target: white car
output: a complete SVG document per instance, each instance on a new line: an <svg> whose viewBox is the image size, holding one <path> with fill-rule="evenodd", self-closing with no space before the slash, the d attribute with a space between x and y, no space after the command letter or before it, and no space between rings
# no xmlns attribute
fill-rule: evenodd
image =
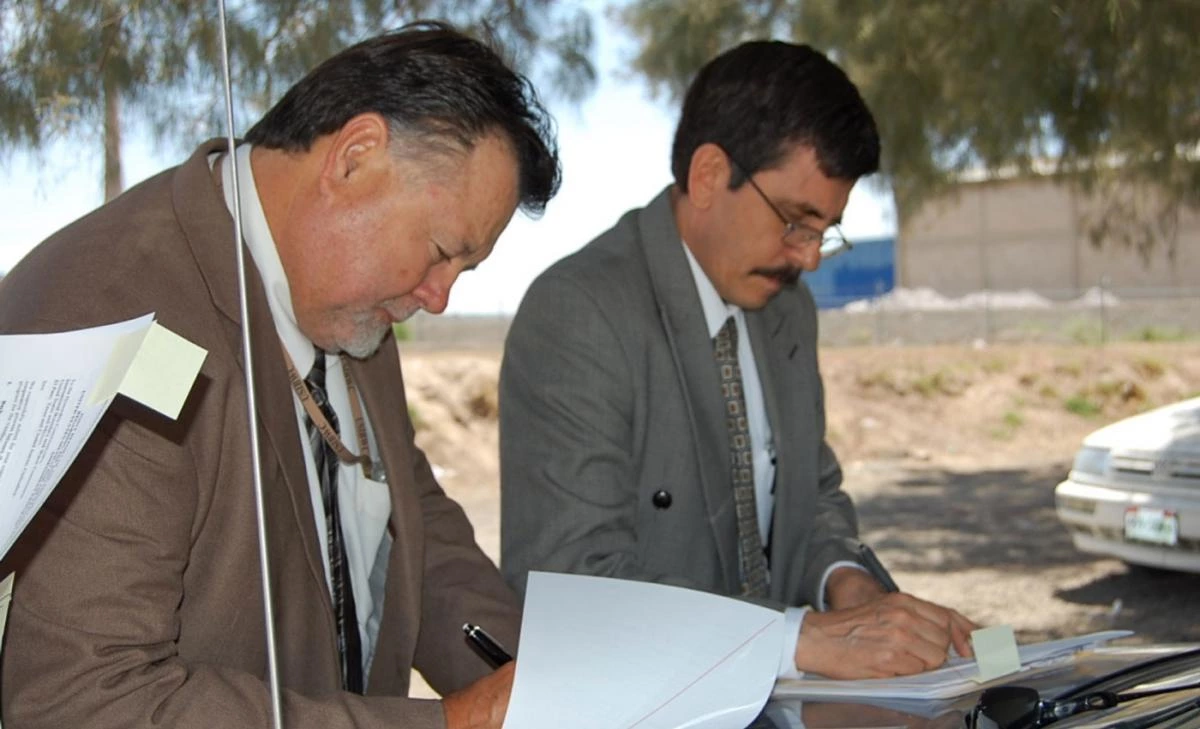
<svg viewBox="0 0 1200 729"><path fill-rule="evenodd" d="M1115 557L1132 564L1200 573L1200 398L1194 398L1119 421L1087 435L1066 481L1059 484L1055 490L1057 515L1069 530L1077 550Z"/></svg>

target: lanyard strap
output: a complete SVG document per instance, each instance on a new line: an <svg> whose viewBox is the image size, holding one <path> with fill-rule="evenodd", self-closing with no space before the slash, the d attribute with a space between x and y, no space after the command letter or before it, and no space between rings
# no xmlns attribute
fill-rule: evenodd
<svg viewBox="0 0 1200 729"><path fill-rule="evenodd" d="M370 455L365 422L357 391L349 372L344 356L341 357L342 371L348 392L360 454L356 455L344 444L336 430L331 426L312 396L305 380L301 377L285 347L281 344L291 386L300 401L302 406L326 442L344 463L358 463L361 467L365 478L378 480L378 473L382 469L376 469Z"/></svg>

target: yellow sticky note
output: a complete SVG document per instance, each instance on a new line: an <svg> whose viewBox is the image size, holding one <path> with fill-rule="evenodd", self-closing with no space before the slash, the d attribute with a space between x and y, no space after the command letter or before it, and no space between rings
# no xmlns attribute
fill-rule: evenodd
<svg viewBox="0 0 1200 729"><path fill-rule="evenodd" d="M119 388L119 392L173 419L177 417L196 378L207 354L205 350L155 322L148 331Z"/></svg>
<svg viewBox="0 0 1200 729"><path fill-rule="evenodd" d="M1021 666L1016 641L1012 627L1007 625L1001 625L976 630L971 633L971 639L980 673L976 680L983 682L1005 675L1019 671Z"/></svg>
<svg viewBox="0 0 1200 729"><path fill-rule="evenodd" d="M150 329L154 325L152 321L150 326L131 331L118 337L103 371L92 389L89 405L93 405L110 400L116 396L126 373L137 354Z"/></svg>

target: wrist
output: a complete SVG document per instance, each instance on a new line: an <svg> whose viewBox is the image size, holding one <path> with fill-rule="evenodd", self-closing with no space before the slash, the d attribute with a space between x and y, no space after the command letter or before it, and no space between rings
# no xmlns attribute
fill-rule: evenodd
<svg viewBox="0 0 1200 729"><path fill-rule="evenodd" d="M845 609L861 605L886 594L884 587L866 571L855 567L840 567L832 572L828 577L825 588L825 601L827 610Z"/></svg>
<svg viewBox="0 0 1200 729"><path fill-rule="evenodd" d="M814 611L810 611L805 617L797 637L793 659L796 670L803 673L815 673L823 675L828 675L825 669L825 655L827 651L827 636L823 626L829 615Z"/></svg>

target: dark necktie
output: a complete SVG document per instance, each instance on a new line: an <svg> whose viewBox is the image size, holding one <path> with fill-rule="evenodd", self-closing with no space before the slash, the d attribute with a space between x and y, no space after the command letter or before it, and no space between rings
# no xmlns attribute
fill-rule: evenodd
<svg viewBox="0 0 1200 729"><path fill-rule="evenodd" d="M729 437L731 473L737 522L741 578L743 596L767 597L769 576L758 523L752 451L743 388L743 382L737 354L738 335L735 319L731 315L714 338L714 356L718 365Z"/></svg>
<svg viewBox="0 0 1200 729"><path fill-rule="evenodd" d="M333 602L338 634L338 645L341 656L343 689L357 693L363 693L361 645L352 586L345 551L337 497L338 458L333 448L327 443L311 418L306 415L305 423L312 450L324 505ZM325 386L325 354L318 349L312 369L305 381L314 401L334 431L338 430L337 416L328 401Z"/></svg>

